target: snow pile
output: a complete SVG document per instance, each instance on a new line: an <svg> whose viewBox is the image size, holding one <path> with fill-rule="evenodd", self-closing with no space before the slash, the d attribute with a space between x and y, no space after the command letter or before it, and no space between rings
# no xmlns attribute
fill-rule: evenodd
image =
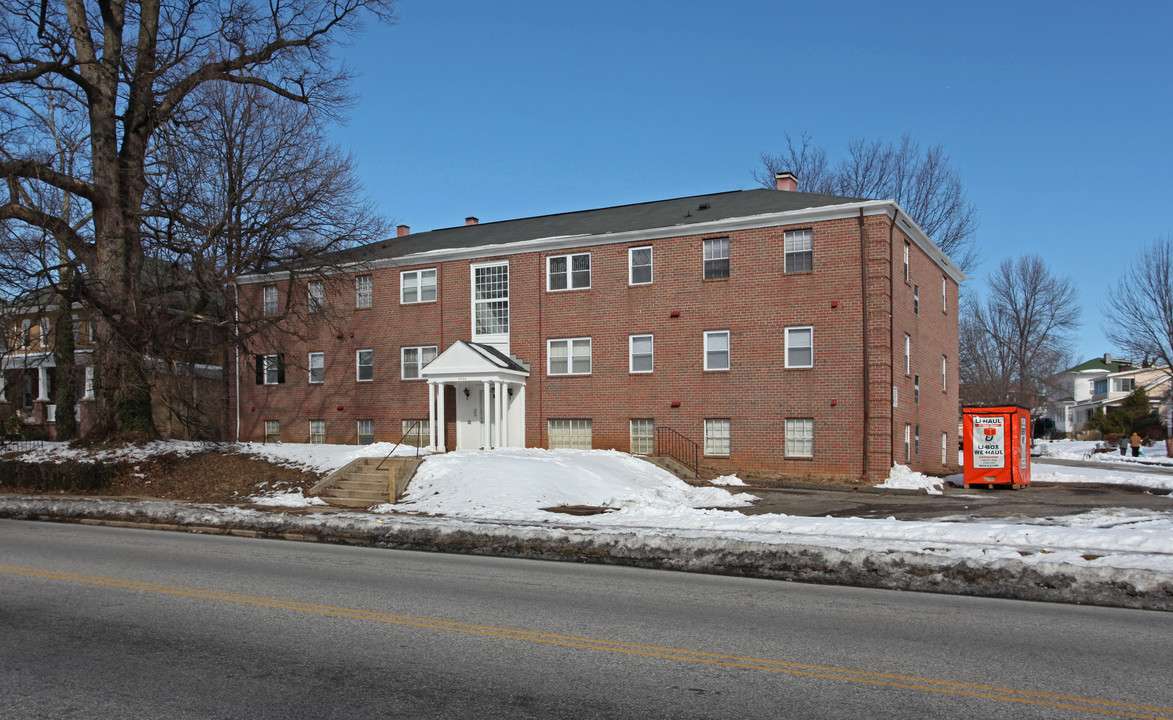
<svg viewBox="0 0 1173 720"><path fill-rule="evenodd" d="M327 506L326 502L318 497L307 498L300 487L289 491L276 491L271 493L254 496L249 498L250 502L256 505L272 507L296 507Z"/></svg>
<svg viewBox="0 0 1173 720"><path fill-rule="evenodd" d="M748 485L735 474L718 476L710 481L712 485L721 486L746 486Z"/></svg>
<svg viewBox="0 0 1173 720"><path fill-rule="evenodd" d="M394 450L393 456L412 456L417 455L417 448L413 446L383 442L365 445L345 445L290 443L259 443L245 442L235 446L240 453L255 455L275 464L318 473L323 476L343 467L358 458L369 457L384 458ZM429 452L421 447L418 452L421 456Z"/></svg>
<svg viewBox="0 0 1173 720"><path fill-rule="evenodd" d="M905 465L895 464L890 474L886 480L875 487L879 488L925 490L928 494L943 495L943 480L938 477L928 476L912 470Z"/></svg>
<svg viewBox="0 0 1173 720"><path fill-rule="evenodd" d="M542 509L563 506L592 506L637 512L700 507L742 507L757 499L745 494L733 495L719 488L693 488L666 471L643 460L618 451L548 450L530 448L487 451L459 451L427 458L414 476L401 503L376 507L376 512L412 512L509 521L547 522L553 517Z"/></svg>

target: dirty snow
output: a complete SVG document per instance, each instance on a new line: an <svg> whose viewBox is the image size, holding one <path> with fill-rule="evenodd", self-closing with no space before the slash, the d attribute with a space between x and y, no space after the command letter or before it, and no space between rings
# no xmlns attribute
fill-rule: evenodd
<svg viewBox="0 0 1173 720"><path fill-rule="evenodd" d="M929 494L941 495L943 482L942 478L930 476L914 471L903 465L895 464L887 479L875 487L894 489L901 489L924 490Z"/></svg>

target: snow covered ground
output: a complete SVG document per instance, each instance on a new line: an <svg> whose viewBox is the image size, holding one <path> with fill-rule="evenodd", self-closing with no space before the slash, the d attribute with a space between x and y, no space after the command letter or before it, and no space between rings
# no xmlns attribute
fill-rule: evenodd
<svg viewBox="0 0 1173 720"><path fill-rule="evenodd" d="M619 451L520 450L464 451L426 457L400 504L378 506L363 515L373 518L408 515L435 523L468 523L523 527L573 527L592 533L635 533L645 540L666 537L776 544L799 544L844 550L907 552L985 563L1065 564L1088 567L1146 570L1173 576L1173 495L1166 510L1151 512L1108 507L1080 515L1010 520L962 516L932 520L797 517L780 514L744 515L733 509L753 502L752 490L734 475L718 479L729 488L693 487L648 462ZM325 474L357 457L386 455L392 445L352 446L287 444L243 444L218 447ZM1093 455L1100 469L1034 464L1034 481L1123 483L1173 491L1173 475L1157 475L1145 464L1117 455ZM897 466L882 487L917 488L939 494L942 481ZM92 454L53 444L26 457L30 460L72 459L113 460L120 454L112 450ZM262 493L251 499L257 504L279 507L309 507L322 502L297 491ZM208 446L172 441L124 450L126 459L140 459L150 453L173 452L186 455ZM1047 457L1083 459L1094 443L1045 443L1036 449ZM597 506L609 509L600 515L576 516L546 511L559 506ZM1151 463L1171 461L1156 447L1144 459ZM332 514L340 522L352 522L354 513ZM396 454L415 454L415 448L400 448Z"/></svg>

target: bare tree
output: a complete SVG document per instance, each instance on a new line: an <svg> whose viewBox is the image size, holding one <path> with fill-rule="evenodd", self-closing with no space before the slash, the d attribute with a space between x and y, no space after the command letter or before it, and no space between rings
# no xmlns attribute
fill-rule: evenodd
<svg viewBox="0 0 1173 720"><path fill-rule="evenodd" d="M791 171L797 175L800 191L865 198L894 199L960 268L968 273L978 264L979 256L975 242L978 224L976 207L968 200L960 176L939 144L922 150L918 142L905 134L899 144L859 139L849 143L846 156L833 165L829 164L825 150L815 145L805 131L796 141L786 134L787 150L776 155L761 154L761 167L752 174L763 187L775 188L775 172Z"/></svg>
<svg viewBox="0 0 1173 720"><path fill-rule="evenodd" d="M1173 368L1173 236L1166 235L1158 238L1145 247L1140 256L1130 263L1101 309L1106 319L1103 330L1107 338L1128 355L1137 358L1148 358L1167 368Z"/></svg>
<svg viewBox="0 0 1173 720"><path fill-rule="evenodd" d="M1080 310L1076 291L1070 279L1054 276L1039 256L1027 255L1014 260L1004 260L990 276L984 302L967 300L962 318L961 343L961 381L974 384L969 390L971 397L985 403L1011 403L1034 407L1040 403L1045 390L1046 379L1063 369L1069 363L1072 334L1079 326Z"/></svg>
<svg viewBox="0 0 1173 720"><path fill-rule="evenodd" d="M348 75L329 55L334 44L360 28L364 15L389 20L392 0L295 0L283 4L253 0L227 3L187 0L9 0L0 11L0 132L4 141L0 175L8 181L8 199L0 208L0 222L24 224L47 232L72 261L78 298L98 314L98 423L104 430L153 431L144 356L158 330L159 315L143 272L149 256L146 219L155 213L149 202L155 149L165 131L202 121L201 92L207 85L226 83L261 89L274 97L331 115L345 106ZM84 166L65 172L55 163L52 141L30 120L26 98L48 86L61 88L71 115L84 117L87 141ZM49 187L87 204L93 217L89 236L33 201Z"/></svg>

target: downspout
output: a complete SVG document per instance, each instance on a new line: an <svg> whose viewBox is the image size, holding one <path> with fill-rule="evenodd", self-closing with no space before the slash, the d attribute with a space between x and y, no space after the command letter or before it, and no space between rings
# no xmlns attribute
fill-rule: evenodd
<svg viewBox="0 0 1173 720"><path fill-rule="evenodd" d="M862 439L861 478L865 483L868 479L871 417L870 408L870 361L868 327L867 256L864 211L861 206L858 219L860 244L861 294L861 329L863 366L862 387L863 427Z"/></svg>
<svg viewBox="0 0 1173 720"><path fill-rule="evenodd" d="M889 237L889 298L888 303L890 356L889 361L889 369L893 386L895 388L896 344L893 309L895 301L894 294L894 264L893 255L895 250L894 241L894 227L899 210L895 209L890 220ZM896 427L895 412L890 400L889 414L890 418L890 457L889 470L895 465L896 457L896 438L895 431Z"/></svg>
<svg viewBox="0 0 1173 720"><path fill-rule="evenodd" d="M235 340L234 344L235 360L235 405L236 421L235 442L240 443L241 408L240 399L240 374L239 370L240 358L239 304L239 287L238 283L234 281L234 330Z"/></svg>

